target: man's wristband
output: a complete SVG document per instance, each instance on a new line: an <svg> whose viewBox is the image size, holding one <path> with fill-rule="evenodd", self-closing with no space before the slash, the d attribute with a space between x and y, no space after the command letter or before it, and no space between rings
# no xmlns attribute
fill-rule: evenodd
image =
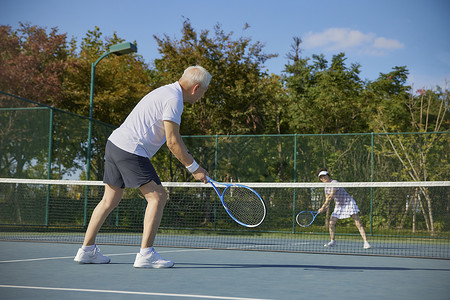
<svg viewBox="0 0 450 300"><path fill-rule="evenodd" d="M199 168L199 164L194 160L193 159L193 163L185 168L190 172L193 173Z"/></svg>

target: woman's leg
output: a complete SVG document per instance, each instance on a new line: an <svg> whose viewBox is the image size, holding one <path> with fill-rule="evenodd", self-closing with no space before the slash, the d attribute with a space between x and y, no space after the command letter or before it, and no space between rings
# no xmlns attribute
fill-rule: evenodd
<svg viewBox="0 0 450 300"><path fill-rule="evenodd" d="M337 218L332 216L329 223L329 230L331 241L334 241L335 239L335 226L338 219Z"/></svg>
<svg viewBox="0 0 450 300"><path fill-rule="evenodd" d="M352 216L355 222L355 224L359 231L365 243L367 242L366 234L363 226L360 220L358 213L354 214Z"/></svg>

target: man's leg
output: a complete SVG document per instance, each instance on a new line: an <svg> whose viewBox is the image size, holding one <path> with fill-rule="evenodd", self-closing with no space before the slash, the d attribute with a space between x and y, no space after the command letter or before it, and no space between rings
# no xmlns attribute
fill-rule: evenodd
<svg viewBox="0 0 450 300"><path fill-rule="evenodd" d="M142 193L147 201L147 207L145 212L144 221L143 235L141 244L141 248L147 248L152 247L157 232L163 215L163 211L167 200L167 195L162 185L159 185L152 181L140 187Z"/></svg>
<svg viewBox="0 0 450 300"><path fill-rule="evenodd" d="M123 194L123 189L122 189L106 184L103 198L96 207L93 212L86 232L83 246L78 251L73 261L83 264L105 264L110 262L110 258L101 254L99 249L95 244L95 240L98 233L106 218L119 203Z"/></svg>
<svg viewBox="0 0 450 300"><path fill-rule="evenodd" d="M105 191L102 200L98 204L94 210L91 217L85 236L83 246L94 245L96 237L101 227L108 216L112 211L120 202L122 198L124 190L120 188L106 184L105 185Z"/></svg>
<svg viewBox="0 0 450 300"><path fill-rule="evenodd" d="M137 254L134 267L139 268L171 268L174 264L172 261L164 259L157 253L153 247L153 243L159 227L162 218L163 212L167 199L167 195L162 185L159 185L152 181L140 187L140 189L147 201L147 207L145 212L143 234L140 253Z"/></svg>

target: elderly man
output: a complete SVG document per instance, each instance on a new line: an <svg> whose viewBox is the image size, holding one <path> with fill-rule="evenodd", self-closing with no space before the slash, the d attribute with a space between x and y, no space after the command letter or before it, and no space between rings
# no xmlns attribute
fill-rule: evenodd
<svg viewBox="0 0 450 300"><path fill-rule="evenodd" d="M202 66L193 66L186 69L178 82L166 85L154 90L145 96L135 107L120 127L111 134L106 145L105 154L105 169L104 176L105 190L103 198L96 207L91 217L85 236L83 245L79 250L74 260L79 263L110 263L109 257L102 255L95 243L96 237L106 218L121 201L125 187L139 188L147 202L144 220L143 233L140 252L136 256L134 267L139 268L170 268L175 264L171 261L164 259L153 249L153 243L163 214L163 210L167 199L167 194L150 160L165 142L170 150L175 156L193 175L195 179L207 183L208 172L199 165L188 151L182 139L179 131L184 102L193 104L203 96L209 85L212 76Z"/></svg>

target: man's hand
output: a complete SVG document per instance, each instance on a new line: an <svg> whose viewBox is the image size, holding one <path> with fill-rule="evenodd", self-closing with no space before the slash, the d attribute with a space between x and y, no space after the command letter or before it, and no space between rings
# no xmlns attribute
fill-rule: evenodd
<svg viewBox="0 0 450 300"><path fill-rule="evenodd" d="M200 166L196 171L192 173L192 174L196 180L200 181L204 183L208 183L208 179L207 178L209 175L207 171Z"/></svg>

